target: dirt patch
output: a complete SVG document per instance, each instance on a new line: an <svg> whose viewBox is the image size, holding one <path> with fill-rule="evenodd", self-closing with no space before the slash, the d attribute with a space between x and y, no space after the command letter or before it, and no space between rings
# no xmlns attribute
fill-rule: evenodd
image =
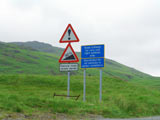
<svg viewBox="0 0 160 120"><path fill-rule="evenodd" d="M12 113L14 114L9 114L4 116L1 120L100 120L102 117L94 115L90 115L90 114L82 116L68 116L70 115L55 113L57 114L45 113L37 113L30 115L26 115L18 113Z"/></svg>

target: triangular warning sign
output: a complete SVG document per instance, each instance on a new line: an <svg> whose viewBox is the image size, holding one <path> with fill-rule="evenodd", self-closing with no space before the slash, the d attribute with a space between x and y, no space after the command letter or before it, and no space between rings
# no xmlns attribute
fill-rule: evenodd
<svg viewBox="0 0 160 120"><path fill-rule="evenodd" d="M63 53L59 60L59 63L64 63L75 62L79 62L79 60L71 45L70 43L69 43Z"/></svg>
<svg viewBox="0 0 160 120"><path fill-rule="evenodd" d="M72 24L68 24L68 25L60 40L59 42L61 43L72 42L79 42L79 39L74 30L72 26L70 25Z"/></svg>

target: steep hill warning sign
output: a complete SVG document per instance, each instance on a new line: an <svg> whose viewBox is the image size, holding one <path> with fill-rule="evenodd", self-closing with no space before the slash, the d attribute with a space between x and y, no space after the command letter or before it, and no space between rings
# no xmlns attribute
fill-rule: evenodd
<svg viewBox="0 0 160 120"><path fill-rule="evenodd" d="M71 45L70 43L69 43L63 53L59 60L59 63L66 63L75 62L79 62L79 60Z"/></svg>

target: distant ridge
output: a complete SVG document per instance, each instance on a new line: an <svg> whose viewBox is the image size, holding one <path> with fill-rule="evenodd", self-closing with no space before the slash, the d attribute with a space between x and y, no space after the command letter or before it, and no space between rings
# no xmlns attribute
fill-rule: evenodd
<svg viewBox="0 0 160 120"><path fill-rule="evenodd" d="M63 73L59 71L59 65L58 61L64 49L56 47L53 46L49 44L36 41L33 41L29 42L19 42L5 43L1 42L0 45L0 63L1 67L0 68L0 73L15 74L13 73L30 74L57 74L65 74L63 71ZM149 79L153 77L149 75L139 71L133 68L128 67L117 62L109 59L105 59L105 68L103 68L103 74L120 78L126 81L133 80ZM87 69L87 74L90 75L98 75L99 73L98 69ZM79 70L78 72L74 72L71 74L83 74L83 70ZM80 55L79 52L78 55Z"/></svg>
<svg viewBox="0 0 160 120"><path fill-rule="evenodd" d="M30 41L28 42L11 42L11 44L16 44L14 45L29 47L42 52L55 53L60 53L65 49L61 48L55 47L47 43L40 42L36 41Z"/></svg>

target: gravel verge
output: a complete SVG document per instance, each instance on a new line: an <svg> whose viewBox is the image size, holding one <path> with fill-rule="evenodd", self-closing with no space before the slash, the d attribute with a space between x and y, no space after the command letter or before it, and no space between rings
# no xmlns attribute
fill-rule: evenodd
<svg viewBox="0 0 160 120"><path fill-rule="evenodd" d="M11 114L3 115L3 119L2 116L2 114L0 114L0 120L160 120L160 116L154 117L139 118L135 118L119 119L108 118L104 118L101 116L91 115L78 117L74 116L68 116L64 114L55 114L45 113L41 114L39 113L32 115L28 115L20 114L14 113L16 114Z"/></svg>

